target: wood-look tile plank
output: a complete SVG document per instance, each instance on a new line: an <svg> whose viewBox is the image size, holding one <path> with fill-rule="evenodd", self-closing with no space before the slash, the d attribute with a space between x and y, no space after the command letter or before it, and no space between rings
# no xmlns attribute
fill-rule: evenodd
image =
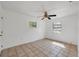
<svg viewBox="0 0 79 59"><path fill-rule="evenodd" d="M22 47L25 53L30 57L34 57L36 55L31 51L32 47L30 50L30 47L29 49L27 45L23 45Z"/></svg>
<svg viewBox="0 0 79 59"><path fill-rule="evenodd" d="M26 54L20 46L17 46L16 48L16 52L19 57L25 56Z"/></svg>
<svg viewBox="0 0 79 59"><path fill-rule="evenodd" d="M26 45L32 50L33 53L34 51L35 55L36 56L46 57L47 56L43 53L42 52L42 51L38 49L34 46L30 44L31 45ZM31 49L31 48L32 48L33 49Z"/></svg>
<svg viewBox="0 0 79 59"><path fill-rule="evenodd" d="M11 57L16 57L17 56L16 52L15 47L11 47L13 48L9 48L8 51L8 56Z"/></svg>
<svg viewBox="0 0 79 59"><path fill-rule="evenodd" d="M41 47L34 44L33 44L37 49L41 51L44 55L49 56L47 55L51 52L47 51Z"/></svg>
<svg viewBox="0 0 79 59"><path fill-rule="evenodd" d="M2 51L1 56L3 57L7 57L8 55L8 49L6 49Z"/></svg>

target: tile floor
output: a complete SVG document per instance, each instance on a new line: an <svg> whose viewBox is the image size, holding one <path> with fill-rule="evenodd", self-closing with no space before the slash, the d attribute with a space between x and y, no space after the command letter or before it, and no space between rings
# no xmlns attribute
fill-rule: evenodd
<svg viewBox="0 0 79 59"><path fill-rule="evenodd" d="M6 49L2 51L1 57L77 57L77 46L75 45L64 43L59 42L48 39L43 39L41 40L40 40L33 42L21 45Z"/></svg>

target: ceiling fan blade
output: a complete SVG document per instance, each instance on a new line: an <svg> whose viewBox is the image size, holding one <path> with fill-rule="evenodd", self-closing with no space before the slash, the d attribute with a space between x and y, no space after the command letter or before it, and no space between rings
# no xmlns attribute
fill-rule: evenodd
<svg viewBox="0 0 79 59"><path fill-rule="evenodd" d="M45 18L43 17L41 20L43 20Z"/></svg>
<svg viewBox="0 0 79 59"><path fill-rule="evenodd" d="M57 15L47 15L50 17L55 17Z"/></svg>
<svg viewBox="0 0 79 59"><path fill-rule="evenodd" d="M52 18L48 17L49 20L52 20L50 19Z"/></svg>

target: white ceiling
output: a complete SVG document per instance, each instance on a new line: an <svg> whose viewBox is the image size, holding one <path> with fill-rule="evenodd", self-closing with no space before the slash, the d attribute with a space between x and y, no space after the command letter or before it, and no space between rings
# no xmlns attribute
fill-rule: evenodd
<svg viewBox="0 0 79 59"><path fill-rule="evenodd" d="M73 14L71 13L75 13L79 10L77 9L78 7L79 2L76 1L75 3L75 1L70 3L71 2L63 1L49 1L51 2L47 1L33 1L35 2L31 1L32 2L26 1L1 1L0 4L1 4L3 9L5 9L9 10L23 14L29 15L32 16L36 16L36 17L40 15L42 15L43 8L44 9L46 9L47 10L49 14L57 14L57 17L62 17L66 15Z"/></svg>

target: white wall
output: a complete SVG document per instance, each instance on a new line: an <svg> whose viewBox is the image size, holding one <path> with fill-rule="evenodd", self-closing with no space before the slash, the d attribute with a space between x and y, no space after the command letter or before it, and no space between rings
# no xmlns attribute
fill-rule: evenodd
<svg viewBox="0 0 79 59"><path fill-rule="evenodd" d="M77 45L77 24L78 14L76 13L71 15L70 15L60 18L55 19L55 18L49 21L48 21L46 26L47 26L46 34L46 38L50 38L51 39L60 41L68 43L71 43ZM61 33L59 34L53 32L52 23L53 22L61 22L62 24L63 29Z"/></svg>
<svg viewBox="0 0 79 59"><path fill-rule="evenodd" d="M3 49L6 48L11 47L22 44L30 42L44 38L44 25L43 21L41 21L38 19L36 19L32 17L30 17L26 15L24 15L17 13L9 11L5 10L7 11L4 10L4 37L3 42L4 40L3 45ZM29 25L29 21L36 21L37 23L37 28L30 28Z"/></svg>

